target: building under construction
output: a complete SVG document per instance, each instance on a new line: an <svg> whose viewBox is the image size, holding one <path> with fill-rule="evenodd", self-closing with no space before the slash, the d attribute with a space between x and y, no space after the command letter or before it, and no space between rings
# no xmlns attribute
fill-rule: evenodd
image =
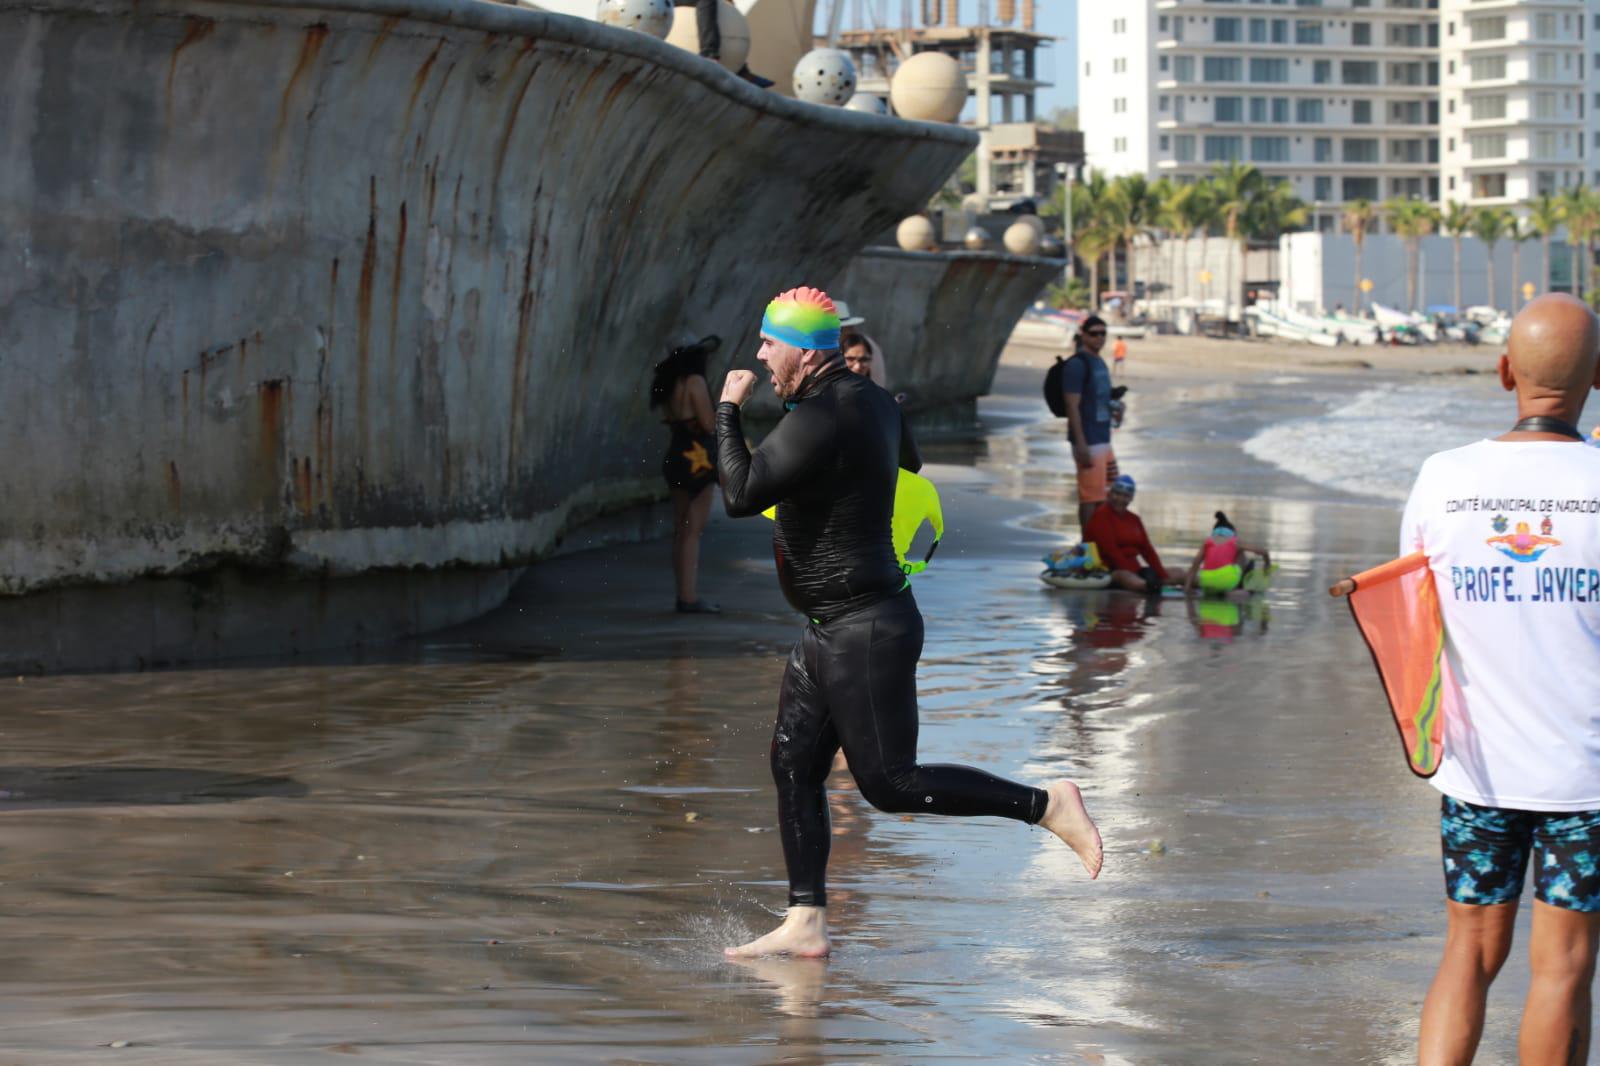
<svg viewBox="0 0 1600 1066"><path fill-rule="evenodd" d="M889 25L887 3L856 2L853 13L857 28L841 30L835 37L835 46L850 52L858 73L858 92L888 98L890 80L902 60L920 52L939 51L956 59L965 74L972 103L963 121L980 132L974 189L990 209L1003 209L1020 200L1048 197L1069 168L1075 171L1083 161L1082 133L1037 124L1036 94L1049 86L1040 65L1041 51L1050 47L1055 38L1036 32L1036 0L1021 0L1019 25L1018 0L976 0L975 21L962 22L960 0L922 0L920 25L915 21L912 0L902 0L899 25Z"/></svg>

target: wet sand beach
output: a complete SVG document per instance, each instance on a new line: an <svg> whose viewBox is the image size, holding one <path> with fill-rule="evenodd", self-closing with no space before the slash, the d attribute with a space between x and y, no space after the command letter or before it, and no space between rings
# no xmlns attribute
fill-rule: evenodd
<svg viewBox="0 0 1600 1066"><path fill-rule="evenodd" d="M933 567L914 584L928 627L920 678L923 758L967 762L1032 782L1073 776L1100 822L1109 855L1098 883L1048 834L1012 823L886 816L865 806L843 773L833 779L832 960L727 964L719 949L775 922L785 885L766 759L779 676L800 623L778 594L765 521L714 518L704 546L703 593L726 608L719 618L675 616L665 543L601 548L533 567L504 608L465 627L363 655L155 673L10 679L0 719L1 1062L260 1063L765 1063L769 1062L1396 1063L1410 1061L1421 1000L1443 941L1436 793L1409 776L1365 648L1330 582L1394 555L1398 504L1307 482L1242 450L1262 426L1320 414L1341 397L1492 361L1491 350L1319 350L1162 339L1132 345L1130 417L1116 444L1123 468L1140 479L1139 510L1170 566L1184 564L1221 507L1282 566L1272 588L1234 621L1127 594L1053 592L1037 581L1038 557L1070 536L1074 498L1060 422L1046 419L1037 387L1050 351L1018 344L1006 356L980 439L926 447L949 526ZM1519 948L1494 992L1480 1062L1510 1061L1527 971Z"/></svg>

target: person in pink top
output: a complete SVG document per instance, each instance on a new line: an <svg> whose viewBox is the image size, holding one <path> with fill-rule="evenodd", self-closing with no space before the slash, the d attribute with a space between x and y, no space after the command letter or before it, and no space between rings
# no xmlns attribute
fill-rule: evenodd
<svg viewBox="0 0 1600 1066"><path fill-rule="evenodd" d="M1231 521L1222 511L1214 512L1215 525L1211 533L1194 556L1185 578L1184 587L1186 595L1191 594L1197 581L1203 592L1226 595L1240 589L1246 575L1254 565L1253 560L1242 560L1246 554L1260 555L1263 566L1271 567L1270 552L1263 548L1241 542Z"/></svg>

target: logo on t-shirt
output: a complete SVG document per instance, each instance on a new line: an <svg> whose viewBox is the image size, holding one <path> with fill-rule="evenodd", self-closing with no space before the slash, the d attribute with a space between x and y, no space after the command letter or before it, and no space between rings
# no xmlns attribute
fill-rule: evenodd
<svg viewBox="0 0 1600 1066"><path fill-rule="evenodd" d="M1491 525L1497 535L1487 539L1486 543L1507 557L1519 563L1528 563L1539 559L1549 548L1560 546L1561 541L1550 535L1553 531L1552 517L1545 515L1540 525L1540 533L1534 534L1528 521L1518 521L1511 532L1506 532L1510 526L1509 519L1498 513L1491 521Z"/></svg>

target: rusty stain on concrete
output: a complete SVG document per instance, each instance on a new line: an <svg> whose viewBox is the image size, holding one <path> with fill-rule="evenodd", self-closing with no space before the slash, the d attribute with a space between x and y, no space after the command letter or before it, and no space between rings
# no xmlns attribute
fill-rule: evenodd
<svg viewBox="0 0 1600 1066"><path fill-rule="evenodd" d="M166 484L169 504L173 511L182 511L182 495L181 480L178 467L175 461L169 460L166 471Z"/></svg>
<svg viewBox="0 0 1600 1066"><path fill-rule="evenodd" d="M216 22L209 18L191 16L186 19L185 35L171 54L165 88L167 105L170 113L174 83L179 59L185 49L210 35L216 28Z"/></svg>
<svg viewBox="0 0 1600 1066"><path fill-rule="evenodd" d="M376 176L369 178L369 205L368 222L357 295L357 416L359 424L357 438L359 461L365 461L369 440L369 418L368 393L370 373L370 352L373 287L377 262L377 221Z"/></svg>
<svg viewBox="0 0 1600 1066"><path fill-rule="evenodd" d="M403 200L399 206L394 263L391 282L391 296L389 326L389 357L392 365L396 359L396 352L400 331L399 319L401 304L401 293L407 236L407 203Z"/></svg>
<svg viewBox="0 0 1600 1066"><path fill-rule="evenodd" d="M292 101L297 87L319 54L329 35L329 26L324 23L314 23L303 31L301 49L295 66L280 98L280 106L274 136L275 145L282 138Z"/></svg>
<svg viewBox="0 0 1600 1066"><path fill-rule="evenodd" d="M370 71L382 47L394 30L402 21L400 16L391 16L383 20L368 49L362 69L362 76L365 77Z"/></svg>

